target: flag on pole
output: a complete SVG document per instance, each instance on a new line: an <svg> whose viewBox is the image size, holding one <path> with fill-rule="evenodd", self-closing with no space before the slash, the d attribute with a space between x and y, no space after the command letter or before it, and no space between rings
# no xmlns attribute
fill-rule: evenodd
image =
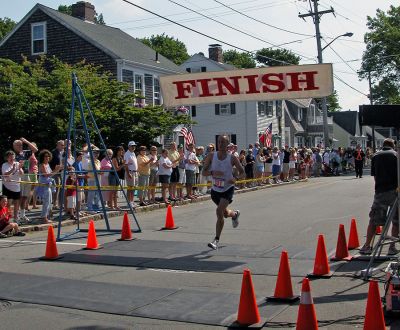
<svg viewBox="0 0 400 330"><path fill-rule="evenodd" d="M186 127L183 127L180 132L184 137L185 144L187 145L192 143L195 144L195 138L193 133L191 129Z"/></svg>
<svg viewBox="0 0 400 330"><path fill-rule="evenodd" d="M270 147L272 144L272 122L267 128L264 133L259 138L260 143L261 143L266 147Z"/></svg>

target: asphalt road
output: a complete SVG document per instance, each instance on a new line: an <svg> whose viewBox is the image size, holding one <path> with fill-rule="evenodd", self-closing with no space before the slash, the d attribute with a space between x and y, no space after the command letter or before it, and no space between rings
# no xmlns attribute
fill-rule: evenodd
<svg viewBox="0 0 400 330"><path fill-rule="evenodd" d="M288 249L290 258L305 251L315 251L318 234L323 233L329 255L335 250L339 223L344 223L348 235L351 217L356 217L360 241L363 241L368 219L368 214L373 195L373 179L366 173L362 179L346 176L323 178L314 178L304 182L235 195L232 207L241 209L240 226L235 230L227 221L220 241L227 250L232 245L250 249L279 250ZM140 267L106 266L80 263L54 262L43 262L36 259L44 254L46 232L28 233L22 242L16 237L0 241L0 275L15 274L45 276L83 281L88 280L103 283L111 290L114 284L155 288L174 288L240 294L242 275L238 273L188 271L178 266L174 269L163 269ZM157 315L145 318L94 312L71 308L56 307L51 304L31 304L24 302L0 300L0 328L5 329L217 329L222 327L157 319ZM363 326L368 287L367 283L353 277L355 271L365 268L366 262L350 262L342 265L329 280L312 280L311 285L320 328L329 329L352 329ZM139 240L147 241L151 240L196 243L206 244L214 237L215 219L215 208L211 201L207 201L173 208L174 218L179 230L165 232L159 230L165 223L165 209L137 214L143 232L135 235ZM269 319L264 328L288 329L295 327L298 304L285 306L280 313ZM257 297L270 296L274 290L279 261L278 255L270 274L252 275ZM82 249L86 239L75 239L61 242L58 246L60 254ZM294 291L300 292L302 276L292 276ZM98 236L100 243L115 241L116 236ZM396 322L387 319L387 324L393 329L397 328ZM122 218L112 218L111 222L118 225ZM101 228L101 224L97 221L96 228ZM231 302L237 309L238 302ZM67 232L73 228L62 228Z"/></svg>

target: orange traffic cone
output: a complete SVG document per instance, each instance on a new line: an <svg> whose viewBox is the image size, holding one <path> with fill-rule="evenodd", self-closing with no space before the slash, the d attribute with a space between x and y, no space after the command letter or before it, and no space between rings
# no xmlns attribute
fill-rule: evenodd
<svg viewBox="0 0 400 330"><path fill-rule="evenodd" d="M382 226L376 226L375 234L377 235L381 235L382 233Z"/></svg>
<svg viewBox="0 0 400 330"><path fill-rule="evenodd" d="M346 237L345 233L344 226L345 225L341 224L339 226L338 238L335 256L330 259L333 261L345 260L350 261L353 257L349 254L346 241Z"/></svg>
<svg viewBox="0 0 400 330"><path fill-rule="evenodd" d="M168 205L166 216L165 228L164 226L162 229L163 230L173 230L179 228L175 226L174 222L174 218L172 213L172 209L171 205Z"/></svg>
<svg viewBox="0 0 400 330"><path fill-rule="evenodd" d="M85 248L87 250L95 250L101 248L98 243L95 229L94 222L93 220L90 220L89 225L88 236L87 240L87 244Z"/></svg>
<svg viewBox="0 0 400 330"><path fill-rule="evenodd" d="M379 290L378 283L375 281L370 281L369 286L368 297L365 316L364 326L364 330L384 330L386 329Z"/></svg>
<svg viewBox="0 0 400 330"><path fill-rule="evenodd" d="M315 258L313 273L308 274L307 277L310 278L328 278L332 277L333 272L330 271L330 267L328 262L328 258L326 250L326 248L324 240L324 237L321 233L318 237L318 241L316 253Z"/></svg>
<svg viewBox="0 0 400 330"><path fill-rule="evenodd" d="M358 235L357 227L355 218L352 218L351 223L349 238L348 244L348 248L349 250L358 248L360 245Z"/></svg>
<svg viewBox="0 0 400 330"><path fill-rule="evenodd" d="M257 304L253 285L250 270L245 269L243 273L242 285L239 306L238 311L237 322L241 325L250 325L254 324L259 323L261 319L259 313Z"/></svg>
<svg viewBox="0 0 400 330"><path fill-rule="evenodd" d="M122 229L121 234L121 238L117 240L123 241L133 240L131 229L130 226L127 212L125 212L124 215Z"/></svg>
<svg viewBox="0 0 400 330"><path fill-rule="evenodd" d="M293 295L292 284L290 270L288 255L287 251L282 251L281 255L279 271L275 289L274 296L267 297L267 301L284 302L293 302L300 298L297 294L297 296Z"/></svg>
<svg viewBox="0 0 400 330"><path fill-rule="evenodd" d="M58 253L55 237L54 230L52 226L48 226L48 236L47 240L45 256L40 258L40 259L45 260L56 260L61 258Z"/></svg>
<svg viewBox="0 0 400 330"><path fill-rule="evenodd" d="M311 293L309 281L307 278L304 278L302 284L302 288L300 302L297 319L296 330L318 330L318 325L316 317L316 314Z"/></svg>

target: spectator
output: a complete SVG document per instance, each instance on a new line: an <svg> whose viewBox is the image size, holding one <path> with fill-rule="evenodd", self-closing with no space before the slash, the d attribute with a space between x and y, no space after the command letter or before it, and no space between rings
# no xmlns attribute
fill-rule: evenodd
<svg viewBox="0 0 400 330"><path fill-rule="evenodd" d="M289 179L290 181L294 181L295 179L294 177L296 168L297 158L297 153L295 148L290 148L289 165Z"/></svg>
<svg viewBox="0 0 400 330"><path fill-rule="evenodd" d="M273 163L272 154L272 149L269 147L265 148L264 147L264 151L265 165L265 177L267 178L266 181L267 184L271 184L271 182L270 178L272 174L272 161Z"/></svg>
<svg viewBox="0 0 400 330"><path fill-rule="evenodd" d="M195 174L196 172L196 184L199 185L203 185L206 181L202 173L204 160L204 148L203 146L199 146L197 147L196 148L196 156L199 162L196 167ZM203 195L204 194L203 190L203 186L199 186L201 187L196 187L196 190L199 195Z"/></svg>
<svg viewBox="0 0 400 330"><path fill-rule="evenodd" d="M109 176L112 169L112 160L113 152L111 149L107 149L105 155L105 157L101 160L100 165L100 170L102 171L101 180L101 186L104 187L109 186ZM108 207L112 208L113 201L112 203L112 201L111 190L107 188L107 189L102 190L102 195L103 199L107 204Z"/></svg>
<svg viewBox="0 0 400 330"><path fill-rule="evenodd" d="M138 181L139 189L138 193L139 203L140 206L144 206L148 205L145 200L149 183L150 171L150 163L154 160L149 158L146 154L147 147L143 146L139 146L139 154L137 158L138 164L138 175L139 173Z"/></svg>
<svg viewBox="0 0 400 330"><path fill-rule="evenodd" d="M115 187L110 192L111 208L115 210L120 210L117 203L118 199L118 187L120 186L120 182L124 179L125 169L124 153L124 149L122 146L118 146L114 151L112 158L112 164L115 171L111 171L109 175L109 185Z"/></svg>
<svg viewBox="0 0 400 330"><path fill-rule="evenodd" d="M76 210L76 203L77 191L76 187L77 183L77 177L72 167L69 171L68 176L66 180L66 185L69 186L74 186L72 187L68 187L66 190L66 197L67 213L68 215L69 213L70 219L77 220L77 218L75 214Z"/></svg>
<svg viewBox="0 0 400 330"><path fill-rule="evenodd" d="M256 168L255 177L257 179L256 184L260 186L262 185L262 183L264 172L264 165L265 159L263 155L263 151L260 147L260 149L258 149L258 153L255 160L255 170Z"/></svg>
<svg viewBox="0 0 400 330"><path fill-rule="evenodd" d="M59 140L56 145L56 148L52 150L51 155L52 155L50 164L49 164L52 171L55 171L57 165L62 165L62 159L64 154L65 142L64 140ZM57 186L54 193L53 194L52 198L53 202L53 206L55 209L59 207L60 203L61 175L58 170L56 173L57 173L53 178Z"/></svg>
<svg viewBox="0 0 400 330"><path fill-rule="evenodd" d="M188 145L188 150L186 162L185 166L186 182L186 190L187 198L191 199L195 199L196 197L193 192L193 185L196 183L195 178L195 171L196 167L199 163L195 153L194 145L192 143Z"/></svg>
<svg viewBox="0 0 400 330"><path fill-rule="evenodd" d="M168 155L168 151L164 148L161 153L161 156L159 160L159 168L158 172L159 180L162 186L162 199L166 204L170 204L169 200L167 198L166 192L169 186L170 178L172 171L172 162L169 160Z"/></svg>
<svg viewBox="0 0 400 330"><path fill-rule="evenodd" d="M59 174L59 173L63 168L63 164L57 164L53 171L50 166L50 162L52 158L52 153L48 150L44 149L39 154L39 183L43 185L37 186L36 192L38 196L42 198L42 208L41 217L44 224L52 223L53 222L49 219L52 206L52 196L53 194L51 185L55 184L54 176Z"/></svg>
<svg viewBox="0 0 400 330"><path fill-rule="evenodd" d="M98 211L100 208L100 198L98 189L101 189L101 185L99 187L97 186L96 173L97 171L97 176L99 184L101 184L101 178L102 173L98 171L100 171L100 163L99 159L100 151L96 146L92 150L94 164L90 161L88 164L88 172L87 176L88 180L87 181L89 187L96 187L88 190L87 201L87 209L89 212Z"/></svg>
<svg viewBox="0 0 400 330"><path fill-rule="evenodd" d="M159 168L158 165L157 147L156 146L152 146L151 145L149 158L151 159L150 166L149 188L148 193L148 199L151 204L157 203L156 202L155 196L156 192L155 186L157 186L158 180L157 173Z"/></svg>
<svg viewBox="0 0 400 330"><path fill-rule="evenodd" d="M280 162L280 153L278 147L275 146L273 149L272 156L272 174L274 178L274 182L276 183L280 183L281 182L279 178L281 165Z"/></svg>
<svg viewBox="0 0 400 330"><path fill-rule="evenodd" d="M179 185L177 188L177 192L179 200L183 200L184 199L183 192L183 187L186 183L186 175L185 170L186 156L183 149L183 145L179 145L178 150L180 156L179 159L178 167L179 175Z"/></svg>
<svg viewBox="0 0 400 330"><path fill-rule="evenodd" d="M30 180L33 184L38 182L37 176L38 172L38 161L36 157L35 152L31 151L33 152L29 158L29 174ZM32 209L38 209L37 204L37 199L34 187L32 184L31 189L30 194L29 194L25 209L28 211L29 209L30 201L32 198ZM37 146L36 143L32 142L31 143L37 150Z"/></svg>
<svg viewBox="0 0 400 330"><path fill-rule="evenodd" d="M245 172L246 176L246 180L250 180L247 182L247 186L249 187L253 186L254 172L253 170L255 162L255 159L253 155L253 150L251 149L250 148L247 152L246 159Z"/></svg>
<svg viewBox="0 0 400 330"><path fill-rule="evenodd" d="M85 184L86 173L83 172L82 161L83 156L83 152L77 152L76 155L75 163L73 165L77 179L77 184L78 188L76 196L76 208L79 213L82 208L82 203L84 202L84 198L85 196L83 188ZM83 216L83 213L80 213L81 216Z"/></svg>
<svg viewBox="0 0 400 330"><path fill-rule="evenodd" d="M7 206L7 196L1 194L0 199L0 238L5 238L9 236L7 235L13 236L11 235L20 236L25 236L25 233L21 232L17 223L10 223L11 213Z"/></svg>
<svg viewBox="0 0 400 330"><path fill-rule="evenodd" d="M363 172L363 168L365 160L365 154L361 148L361 146L359 145L357 145L356 149L353 154L354 158L355 167L356 177L362 178Z"/></svg>
<svg viewBox="0 0 400 330"><path fill-rule="evenodd" d="M177 197L177 183L179 183L179 177L180 175L178 166L179 164L179 160L180 156L175 142L172 142L168 151L168 157L171 161L173 166L172 167L172 173L170 179L170 185L169 190L170 196L170 200L175 201Z"/></svg>
<svg viewBox="0 0 400 330"><path fill-rule="evenodd" d="M319 148L315 148L313 154L314 170L314 174L316 177L320 177L322 166L322 157L320 153L320 149Z"/></svg>
<svg viewBox="0 0 400 330"><path fill-rule="evenodd" d="M283 157L282 161L283 161L282 167L283 177L283 181L288 182L289 180L289 167L290 155L289 146L287 145L286 144L283 150Z"/></svg>
<svg viewBox="0 0 400 330"><path fill-rule="evenodd" d="M242 149L239 154L239 158L238 156L239 161L243 168L245 168L246 162L246 151L243 149ZM245 184L244 183L240 183L239 186L240 190L241 189L245 187Z"/></svg>
<svg viewBox="0 0 400 330"><path fill-rule="evenodd" d="M138 167L137 164L137 160L135 152L136 144L133 140L128 143L128 151L126 151L124 156L125 166L125 176L126 184L128 188L127 194L128 200L133 209L136 205L134 202L134 192L135 194L134 188L137 184L138 179L137 172Z"/></svg>
<svg viewBox="0 0 400 330"><path fill-rule="evenodd" d="M13 204L14 222L19 222L18 213L20 202L20 183L21 175L23 175L23 170L20 166L20 163L16 161L14 151L9 150L5 154L5 158L6 162L2 164L3 186L3 193Z"/></svg>
<svg viewBox="0 0 400 330"><path fill-rule="evenodd" d="M13 142L13 147L15 154L15 160L20 163L20 167L24 174L20 177L24 181L30 181L29 170L29 159L32 154L38 151L38 149L32 143L25 139L26 138L21 137L20 139ZM25 215L25 210L27 207L28 198L30 194L32 188L31 184L23 184L23 182L20 186L20 204L17 206L20 206L20 214L19 221L30 222L29 218ZM28 146L29 150L23 150L24 145Z"/></svg>

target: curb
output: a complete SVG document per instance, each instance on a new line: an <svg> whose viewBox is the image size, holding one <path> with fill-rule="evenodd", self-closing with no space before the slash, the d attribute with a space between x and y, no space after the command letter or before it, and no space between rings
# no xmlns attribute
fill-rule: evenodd
<svg viewBox="0 0 400 330"><path fill-rule="evenodd" d="M279 184L272 184L240 189L241 190L235 190L235 194L240 194L260 190L268 189L276 187L299 183L300 182L308 182L308 179L305 179L288 182L283 182ZM30 232L43 231L47 230L49 226L53 226L54 228L58 228L59 224L58 219L51 224L45 224L23 225L20 226L20 230L23 232ZM195 199L189 199L181 201L171 202L171 207L185 205L195 203L211 200L211 196L209 194L207 195L199 196ZM152 210L167 208L168 205L164 203L154 204L146 206L137 207L135 210L135 214L140 213L154 211ZM104 219L103 213L101 213L91 215L78 218L80 219L80 223L87 223L91 220L97 221ZM123 216L125 210L121 211L111 211L107 213L109 218L115 218L113 217ZM61 222L61 227L70 226L75 224L75 220L66 219Z"/></svg>

